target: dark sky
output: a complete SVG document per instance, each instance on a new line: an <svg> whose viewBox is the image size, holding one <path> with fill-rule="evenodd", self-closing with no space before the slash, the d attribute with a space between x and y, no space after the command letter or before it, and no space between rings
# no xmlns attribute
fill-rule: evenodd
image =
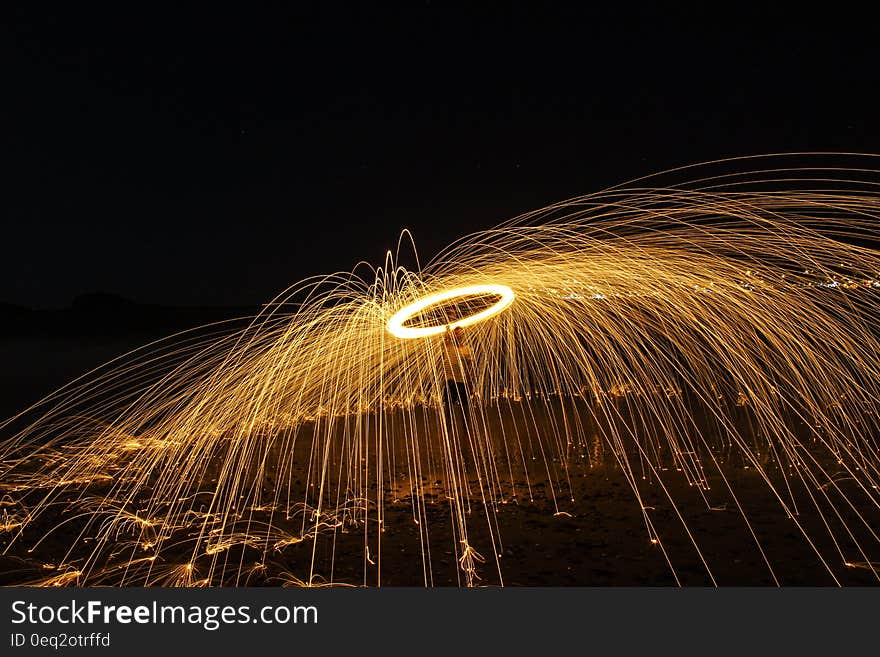
<svg viewBox="0 0 880 657"><path fill-rule="evenodd" d="M221 14L207 4L201 12L136 13L120 2L117 13L87 13L73 3L63 12L6 13L0 30L0 56L4 63L2 117L3 224L0 301L40 307L67 305L76 294L101 290L146 302L186 305L255 305L307 275L350 269L360 259L379 262L405 226L413 231L424 260L461 235L543 205L670 167L723 157L781 151L828 150L880 153L877 97L880 32L871 17L825 5L826 13L725 15L710 12L643 10L631 3L549 10L544 3L479 10L421 4L394 10L326 3L284 14L258 14L247 9Z"/></svg>

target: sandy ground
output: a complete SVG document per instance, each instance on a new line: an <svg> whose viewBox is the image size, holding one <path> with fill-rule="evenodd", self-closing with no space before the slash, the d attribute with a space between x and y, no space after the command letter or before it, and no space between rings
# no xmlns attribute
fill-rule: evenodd
<svg viewBox="0 0 880 657"><path fill-rule="evenodd" d="M548 477L540 460L517 478L501 482L501 494L485 502L475 475L459 490L469 498L459 506L450 499L450 486L440 467L415 482L403 471L386 479L386 494L377 499L374 486L370 486L367 522L328 528L315 535L307 530L303 541L276 549L233 546L220 556L229 573L241 566L246 575L236 582L226 577L225 584L274 585L308 581L393 586L459 586L467 583L460 565L461 525L456 514L461 510L468 543L485 561L476 563L474 584L491 586L650 585L792 585L877 584L877 579L865 562L880 562L880 550L840 495L860 500L856 487L840 481L835 507L820 503L824 521L806 488L790 478L791 495L785 501L797 503L799 514L789 517L759 472L734 464L708 477L708 491L689 484L684 473L671 468L636 480L640 502L620 466L606 454L591 464L579 457L569 460L567 477ZM53 532L36 550L27 551L34 540L20 541L0 561L0 584L19 584L54 575L54 571L40 573L39 563L54 564L77 539L77 522ZM283 514L249 510L246 517L257 522L270 522L294 536L303 537L301 517L284 520ZM297 465L291 472L292 500L305 499L304 489L311 486L305 469ZM27 534L33 540L65 516L63 510L55 518L50 514ZM280 492L269 471L263 482L264 501ZM880 526L880 515L873 509L856 506L874 529ZM163 551L162 562L186 562L188 552ZM771 463L766 470L779 491L789 489ZM860 555L843 522L870 553ZM382 505L383 531L377 531L378 500ZM297 448L294 461L308 462ZM654 529L649 534L642 506ZM101 494L101 485L89 487L90 493ZM330 484L327 495L333 500L336 490Z"/></svg>
<svg viewBox="0 0 880 657"><path fill-rule="evenodd" d="M454 438L457 482L450 481L449 454L440 447L438 415L429 409L415 423L400 414L389 422L383 448L383 494L379 496L373 467L362 490L366 497L367 523L348 524L305 535L301 542L267 550L238 545L225 550L219 559L242 577L224 584L277 585L307 581L392 586L460 586L467 582L459 563L463 525L469 546L479 554L473 583L486 586L727 585L876 585L878 580L868 563L880 564L880 543L869 534L880 531L880 513L832 462L827 465L835 483L820 490L793 477L784 478L777 462L765 462L765 474L796 514L788 515L761 473L728 450L705 456L725 461L720 469L706 468L705 487L696 486L670 462L655 472L641 464L632 445L623 452L631 461L638 497L595 423L584 422L574 443L558 449L559 414L553 404L535 400L506 403L508 416L491 416L476 433L476 443ZM76 522L54 532L34 549L35 541L64 516L62 509L54 518L49 513L8 550L12 532L0 532L0 585L26 584L55 575L51 568L78 539ZM315 502L314 486L306 467L313 444L306 426L293 449L276 448L261 481L263 501L284 497ZM249 510L249 519L272 523L302 538L302 519L285 520L279 512ZM347 458L335 447L327 453L334 473ZM160 557L169 567L188 558L169 549ZM326 494L332 500L350 482L329 481ZM38 381L17 390L18 398L31 396L42 387ZM205 485L214 485L221 460L207 470ZM370 440L363 461L376 462L376 442ZM17 401L7 374L7 407ZM418 447L420 470L414 474L411 454ZM383 530L375 523L381 506ZM100 484L88 492L102 494ZM46 378L43 388L58 383Z"/></svg>

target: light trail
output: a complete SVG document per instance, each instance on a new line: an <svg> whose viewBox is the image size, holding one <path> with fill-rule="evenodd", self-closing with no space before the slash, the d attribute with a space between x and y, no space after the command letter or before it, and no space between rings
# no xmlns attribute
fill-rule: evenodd
<svg viewBox="0 0 880 657"><path fill-rule="evenodd" d="M515 294L508 286L495 284L482 284L461 287L432 294L406 306L393 315L387 325L388 331L397 338L408 339L430 337L460 327L464 328L481 322L505 310L515 300ZM422 327L406 327L406 322L430 308L452 300L480 295L493 295L499 297L498 301L481 311L453 321L438 325Z"/></svg>
<svg viewBox="0 0 880 657"><path fill-rule="evenodd" d="M781 509L804 544L835 581L851 563L877 576L880 497L880 250L880 177L873 158L821 157L826 166L788 166L786 157L716 163L612 188L541 209L458 241L422 268L407 271L393 253L383 266L305 280L281 294L243 327L230 323L172 336L89 373L0 425L1 550L11 558L35 561L30 583L115 585L382 584L387 532L405 526L416 542L422 582L431 586L443 560L436 509L446 509L442 540L461 585L504 581L501 553L505 504L534 500L538 482L558 519L571 513L572 473L584 474L603 457L623 472L644 521L646 537L678 576L676 561L641 481L651 481L692 546L693 561L715 582L714 568L674 490L683 480L701 495L707 511L740 516L774 581L777 565L752 517L764 511L744 503L735 471L746 467L759 478L769 504ZM443 336L448 326L461 326L473 357L466 367L471 404L453 418L443 408ZM479 310L445 323L443 304L497 297ZM357 576L341 567L352 559L362 565Z"/></svg>

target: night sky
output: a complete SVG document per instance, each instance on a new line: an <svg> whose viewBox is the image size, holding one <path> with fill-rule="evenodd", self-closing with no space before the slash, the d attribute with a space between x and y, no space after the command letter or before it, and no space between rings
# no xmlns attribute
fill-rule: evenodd
<svg viewBox="0 0 880 657"><path fill-rule="evenodd" d="M379 263L403 227L412 229L424 260L458 237L543 205L674 166L730 156L789 151L880 152L877 94L880 83L880 31L871 17L825 5L830 13L786 14L765 10L726 16L711 12L641 10L631 3L548 10L544 3L480 10L445 7L429 3L392 10L324 3L285 14L257 14L240 4L240 13L220 13L208 4L199 12L136 13L123 3L116 12L86 14L73 2L64 12L6 12L0 27L0 55L4 64L2 114L3 224L0 301L36 307L64 307L81 293L105 291L146 303L231 306L259 304L304 276L350 269L361 258Z"/></svg>

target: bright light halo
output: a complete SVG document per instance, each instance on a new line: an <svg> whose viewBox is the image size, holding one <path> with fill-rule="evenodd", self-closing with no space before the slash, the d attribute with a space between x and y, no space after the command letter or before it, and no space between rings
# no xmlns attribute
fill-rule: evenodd
<svg viewBox="0 0 880 657"><path fill-rule="evenodd" d="M497 284L483 284L456 288L447 290L424 297L406 306L393 315L387 325L387 330L396 337L403 339L409 339L427 337L440 334L447 330L447 326L451 328L466 327L475 324L501 312L511 304L515 297L513 290L508 286ZM501 296L498 301L480 312L458 320L449 324L423 327L405 327L404 323L430 306L459 297L464 297L479 294L491 294Z"/></svg>

